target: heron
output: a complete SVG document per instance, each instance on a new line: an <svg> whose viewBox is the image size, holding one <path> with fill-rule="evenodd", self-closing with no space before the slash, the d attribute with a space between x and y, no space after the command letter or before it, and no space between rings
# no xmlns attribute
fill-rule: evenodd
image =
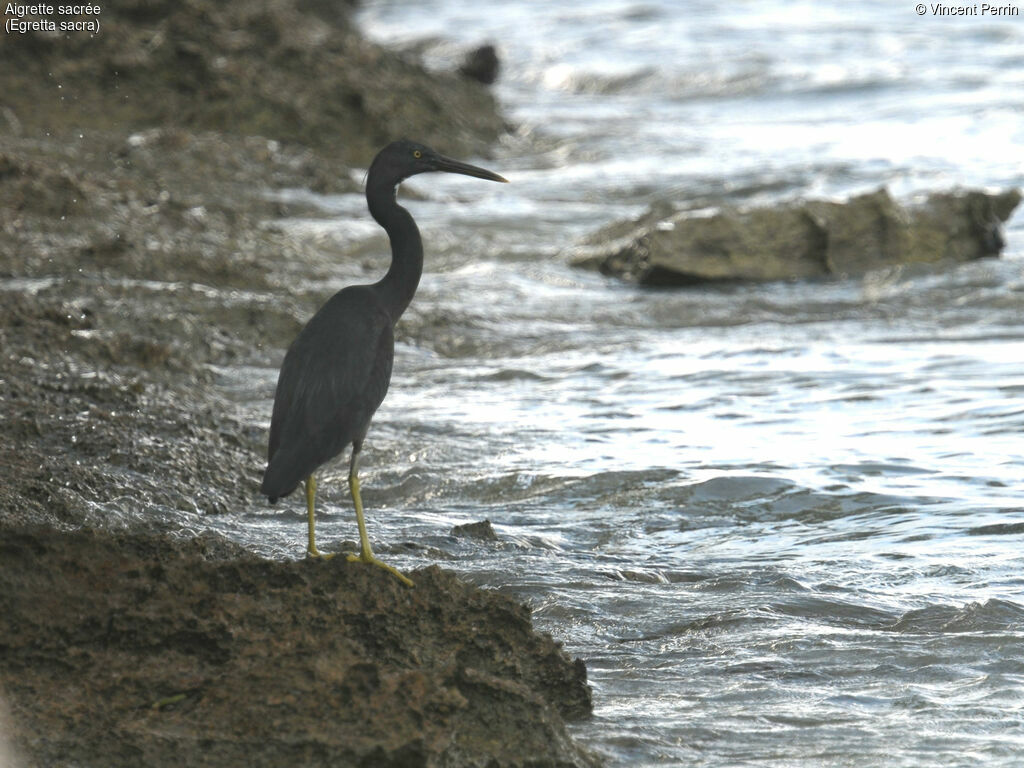
<svg viewBox="0 0 1024 768"><path fill-rule="evenodd" d="M304 485L308 526L307 556L326 560L315 544L316 471L351 446L348 483L355 510L360 540L360 553L347 559L382 567L408 586L414 585L409 578L374 555L367 532L358 475L360 453L372 419L388 392L394 357L394 327L414 297L423 269L423 243L413 216L397 202L398 187L405 179L426 172L449 172L499 182L508 181L494 172L444 156L422 144L402 139L388 144L374 157L366 176L366 198L370 214L389 236L392 255L388 272L375 284L347 286L333 295L304 326L286 353L277 381L269 435L268 460L260 490L272 503Z"/></svg>

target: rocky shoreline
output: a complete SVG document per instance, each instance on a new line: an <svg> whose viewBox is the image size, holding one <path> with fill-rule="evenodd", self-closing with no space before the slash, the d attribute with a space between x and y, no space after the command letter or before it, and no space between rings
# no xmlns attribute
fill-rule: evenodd
<svg viewBox="0 0 1024 768"><path fill-rule="evenodd" d="M4 49L3 116L9 131L35 137L109 130L134 131L155 127L262 137L306 146L329 158L365 167L377 148L409 131L442 152L462 155L481 154L507 127L490 92L475 80L455 73L426 73L415 61L364 40L349 17L355 2L316 0L268 0L258 3L199 0L111 0L102 4L103 25L101 34L30 33L6 37Z"/></svg>
<svg viewBox="0 0 1024 768"><path fill-rule="evenodd" d="M360 258L329 238L295 237L273 225L281 217L323 215L270 190L355 191L376 148L406 133L456 157L483 156L509 126L484 84L497 65L488 58L466 73L427 73L416 61L361 39L344 3L309 0L216 3L211 0L108 0L100 35L31 33L5 37L0 72L0 694L0 764L6 736L17 766L217 765L589 766L599 761L569 738L565 722L590 715L585 666L531 627L527 608L432 567L415 572L416 588L408 591L383 572L345 562L267 561L223 539L181 531L180 516L152 514L139 531L139 509L228 516L253 504L267 437L217 385L218 367L271 366L326 294L305 286L337 283L339 264L358 272ZM879 192L845 209L816 202L760 213L725 211L709 216L658 205L646 217L598 232L586 245L587 264L641 283L690 285L709 280L841 276L889 264L907 243L944 243L942 254L967 259L999 253L998 225L1021 199L1012 193L946 196L923 216L954 224L952 236L904 231L909 214ZM746 243L767 243L766 232L778 235L777 260L751 255ZM397 332L429 343L431 330L406 321ZM874 238L875 251L864 251L858 232Z"/></svg>
<svg viewBox="0 0 1024 768"><path fill-rule="evenodd" d="M768 207L742 209L725 204L708 208L675 210L673 201L661 201L637 221L616 223L595 233L577 248L571 260L577 267L590 268L633 282L654 286L685 286L728 281L759 282L823 278L840 279L861 276L873 270L897 268L914 264L947 265L999 256L1005 244L1002 228L1022 199L1020 190L1012 189L995 194L977 189L933 193L912 205L900 205L884 188L840 202L813 200Z"/></svg>
<svg viewBox="0 0 1024 768"><path fill-rule="evenodd" d="M528 609L499 594L473 587L434 567L415 572L415 590L340 558L325 563L263 560L216 536L192 536L156 514L138 531L139 509L227 515L253 504L267 438L215 384L217 366L273 364L323 296L289 289L292 274L327 278L348 255L332 242L286 236L268 222L312 211L274 200L266 191L294 187L334 192L358 189L358 172L382 143L408 133L459 156L482 155L506 126L489 91L470 77L432 72L360 38L341 5L284 0L258 4L114 0L103 4L103 32L99 36L30 34L6 39L0 91L0 430L0 716L17 766L217 765L585 766L597 761L570 739L564 722L590 715L585 666L531 627Z"/></svg>
<svg viewBox="0 0 1024 768"><path fill-rule="evenodd" d="M494 592L478 589L433 566L413 572L416 588L408 589L382 570L354 566L343 560L275 562L257 558L216 537L179 538L138 534L6 527L0 545L0 589L3 595L3 684L21 729L17 734L18 747L30 757L25 765L194 766L370 765L377 766L597 765L567 736L563 721L588 716L592 705L583 661L570 662L557 643L532 629L528 609Z"/></svg>

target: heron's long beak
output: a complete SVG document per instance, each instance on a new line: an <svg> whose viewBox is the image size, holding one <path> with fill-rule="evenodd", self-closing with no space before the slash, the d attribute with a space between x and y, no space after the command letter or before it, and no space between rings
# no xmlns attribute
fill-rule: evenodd
<svg viewBox="0 0 1024 768"><path fill-rule="evenodd" d="M445 172L456 173L498 182L508 183L507 179L491 171L469 164L454 160L444 156L438 156L435 161L435 170Z"/></svg>

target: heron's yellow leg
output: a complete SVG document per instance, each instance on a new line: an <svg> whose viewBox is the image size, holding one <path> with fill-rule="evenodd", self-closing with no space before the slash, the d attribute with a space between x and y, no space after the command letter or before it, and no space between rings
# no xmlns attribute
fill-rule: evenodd
<svg viewBox="0 0 1024 768"><path fill-rule="evenodd" d="M316 558L328 559L334 555L322 554L317 548L315 542L315 499L317 487L316 481L314 476L310 475L304 483L305 494L307 504L308 526L308 536L307 555Z"/></svg>
<svg viewBox="0 0 1024 768"><path fill-rule="evenodd" d="M409 578L393 567L376 558L372 551L366 528L360 492L357 471L357 454L354 454L349 477L349 485L355 508L360 538L361 551L359 555L349 555L348 560L352 562L364 562L378 566L391 573L407 586L412 587L413 583Z"/></svg>

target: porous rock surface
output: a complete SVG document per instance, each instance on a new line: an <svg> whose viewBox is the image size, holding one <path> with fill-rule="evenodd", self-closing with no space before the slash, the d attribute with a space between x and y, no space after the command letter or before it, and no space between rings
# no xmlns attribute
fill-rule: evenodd
<svg viewBox="0 0 1024 768"><path fill-rule="evenodd" d="M873 270L909 264L950 264L999 255L1005 244L1001 227L1022 199L1019 189L994 194L976 189L933 193L913 205L900 205L883 188L842 202L814 200L775 206L744 209L726 206L710 211L674 211L666 204L656 206L638 221L619 223L594 234L579 248L574 260L578 266L593 267L607 274L648 285L684 285L721 281L765 281L858 276Z"/></svg>
<svg viewBox="0 0 1024 768"><path fill-rule="evenodd" d="M595 764L567 735L563 721L588 716L591 705L583 662L571 660L550 637L533 632L528 609L506 597L470 586L434 566L411 573L417 586L408 589L383 570L344 560L276 562L257 558L216 537L193 538L44 529L29 526L0 528L0 681L15 728L14 744L28 766L270 766L293 765L425 766L583 766Z"/></svg>

